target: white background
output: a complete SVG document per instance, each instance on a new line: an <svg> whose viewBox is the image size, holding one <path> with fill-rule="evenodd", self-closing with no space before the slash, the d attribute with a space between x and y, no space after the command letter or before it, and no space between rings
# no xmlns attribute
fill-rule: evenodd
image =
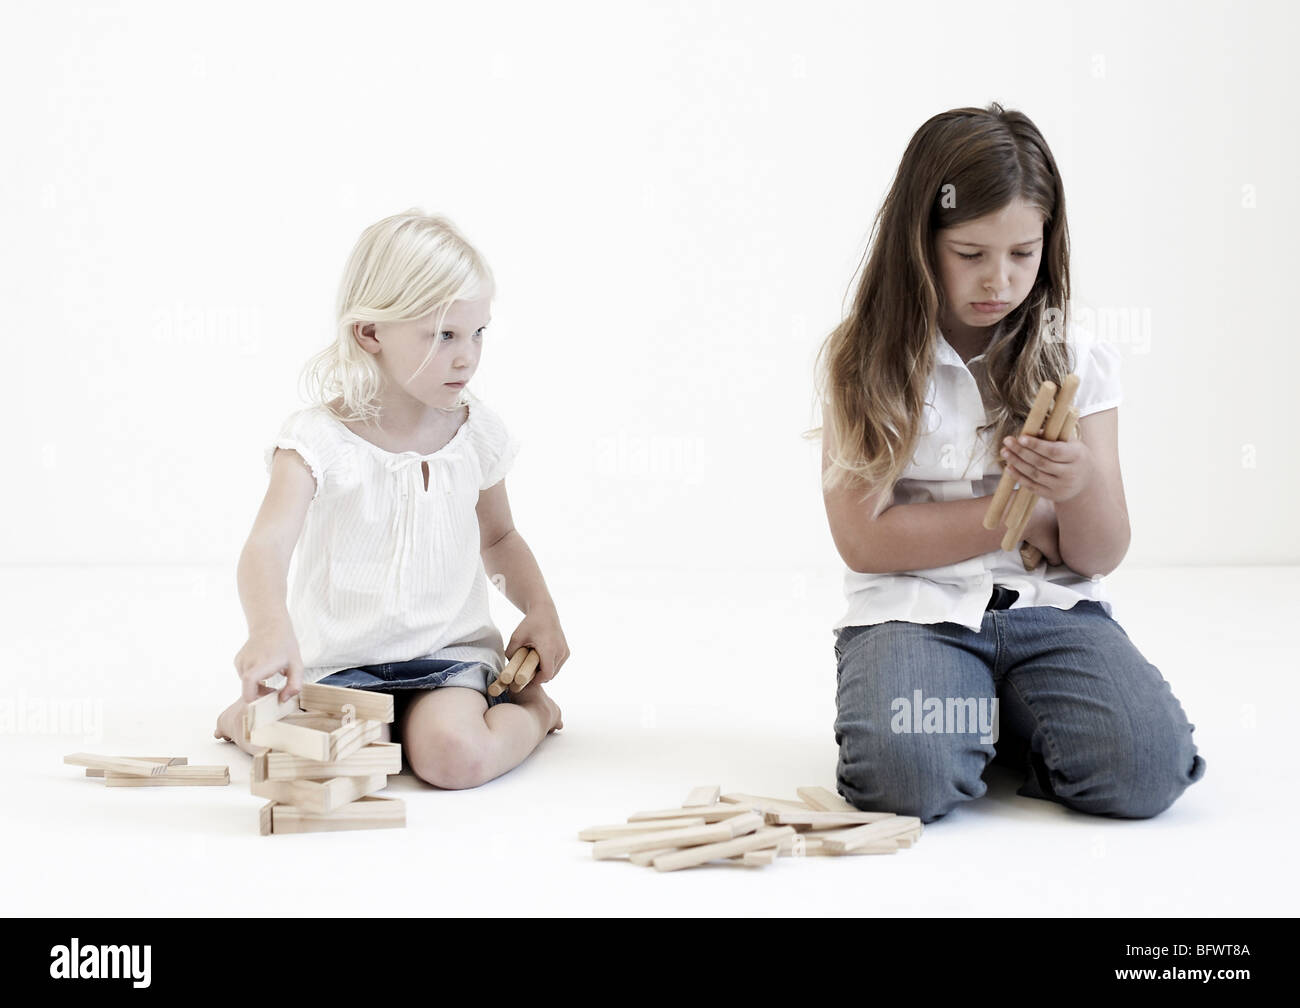
<svg viewBox="0 0 1300 1008"><path fill-rule="evenodd" d="M1295 697L1288 609L1299 584L1292 378L1300 361L1291 313L1296 257L1295 10L1285 3L906 4L646 3L90 4L6 3L0 33L0 274L7 368L0 564L7 803L17 811L6 853L31 869L11 889L13 913L331 912L1172 914L1277 912L1294 904L1294 887L1272 881L1284 855L1287 713ZM1120 621L1184 703L1210 770L1169 811L1149 822L1104 821L1014 795L1014 781L950 816L899 857L774 867L779 882L700 872L667 888L628 865L591 864L576 829L677 802L695 784L788 797L799 784L834 785L832 624L841 611L840 563L827 530L818 481L811 364L822 339L840 317L876 211L913 131L937 112L995 101L1028 114L1048 138L1065 181L1077 308L1138 319L1112 336L1122 349L1121 453L1134 541L1111 586ZM500 289L475 386L524 443L508 485L516 519L553 589L574 656L554 686L567 726L519 770L472 793L436 794L406 775L396 790L411 801L402 852L455 843L375 904L296 892L285 864L365 855L380 835L258 838L244 755L209 738L214 715L234 697L233 655L245 639L234 568L267 484L262 452L299 399L300 366L332 336L332 307L346 256L365 225L413 206L449 215L490 260ZM60 761L77 749L231 764L231 789L107 792ZM527 892L499 869L507 856L550 888ZM1244 867L1224 865L1245 828L1256 846ZM493 609L507 639L519 615L498 596ZM969 885L971 866L1000 894L995 907ZM70 877L64 867L108 860L118 869Z"/></svg>
<svg viewBox="0 0 1300 1008"><path fill-rule="evenodd" d="M10 374L6 458L18 492L5 495L0 555L6 562L209 563L232 570L266 484L261 452L298 400L300 366L332 337L334 295L349 250L367 224L412 206L450 215L490 260L500 287L476 388L517 430L525 446L508 484L520 527L549 570L588 574L649 566L690 573L837 568L818 489L812 382L812 356L840 314L875 214L912 132L938 111L997 100L1032 117L1052 147L1065 183L1077 308L1136 320L1114 337L1124 351L1121 441L1136 564L1295 563L1300 553L1293 513L1294 422L1285 390L1300 361L1289 312L1297 215L1292 15L1284 3L911 5L723 3L241 4L128 4L9 4L3 63L2 277Z"/></svg>

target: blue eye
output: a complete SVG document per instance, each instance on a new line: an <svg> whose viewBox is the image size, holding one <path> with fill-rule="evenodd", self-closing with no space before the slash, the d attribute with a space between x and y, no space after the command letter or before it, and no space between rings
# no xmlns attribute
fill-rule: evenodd
<svg viewBox="0 0 1300 1008"><path fill-rule="evenodd" d="M446 337L455 338L455 333L452 331L443 331L440 336ZM474 335L475 339L480 339L486 327L482 327Z"/></svg>
<svg viewBox="0 0 1300 1008"><path fill-rule="evenodd" d="M962 259L972 260L978 258L982 253L967 254L957 253ZM1019 257L1031 257L1036 253L1032 252L1016 252L1012 254Z"/></svg>

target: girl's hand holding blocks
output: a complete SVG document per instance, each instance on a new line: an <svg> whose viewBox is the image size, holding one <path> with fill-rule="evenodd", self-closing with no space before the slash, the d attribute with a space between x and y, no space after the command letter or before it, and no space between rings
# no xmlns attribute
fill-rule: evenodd
<svg viewBox="0 0 1300 1008"><path fill-rule="evenodd" d="M303 666L298 643L290 622L287 617L250 627L249 638L234 658L234 663L238 674L242 681L242 698L246 703L258 699L260 681L282 672L288 681L280 692L280 700L285 701L298 694L302 686Z"/></svg>
<svg viewBox="0 0 1300 1008"><path fill-rule="evenodd" d="M1069 500L1079 494L1091 482L1095 469L1093 457L1085 443L1077 438L1070 441L1050 441L1021 434L1018 438L1005 438L1000 454L1003 461L1014 474L1018 482L1041 499L1056 503Z"/></svg>
<svg viewBox="0 0 1300 1008"><path fill-rule="evenodd" d="M538 654L538 664L531 681L544 684L554 678L570 654L566 639L559 622L558 614L553 606L543 606L530 611L518 625L505 649L506 656L513 658L520 649L530 647Z"/></svg>

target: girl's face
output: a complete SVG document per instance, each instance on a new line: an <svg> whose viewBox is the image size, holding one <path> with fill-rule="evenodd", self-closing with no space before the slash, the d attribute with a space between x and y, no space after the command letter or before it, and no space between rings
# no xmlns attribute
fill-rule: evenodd
<svg viewBox="0 0 1300 1008"><path fill-rule="evenodd" d="M473 377L480 359L484 331L490 320L490 298L468 301L457 301L448 306L439 327L439 310L419 319L397 323L376 323L374 336L362 342L363 347L376 354L379 367L393 386L427 406L447 408L457 403L465 384Z"/></svg>
<svg viewBox="0 0 1300 1008"><path fill-rule="evenodd" d="M1026 299L1037 277L1042 252L1044 216L1021 198L1001 210L948 229L941 229L935 233L935 252L946 297L944 325L959 331L992 326L1014 310Z"/></svg>

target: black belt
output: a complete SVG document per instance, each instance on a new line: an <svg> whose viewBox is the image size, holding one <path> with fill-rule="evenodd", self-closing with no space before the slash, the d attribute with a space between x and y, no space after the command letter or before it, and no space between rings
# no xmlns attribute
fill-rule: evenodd
<svg viewBox="0 0 1300 1008"><path fill-rule="evenodd" d="M1000 585L995 584L985 611L1009 609L1019 596L1019 592Z"/></svg>

